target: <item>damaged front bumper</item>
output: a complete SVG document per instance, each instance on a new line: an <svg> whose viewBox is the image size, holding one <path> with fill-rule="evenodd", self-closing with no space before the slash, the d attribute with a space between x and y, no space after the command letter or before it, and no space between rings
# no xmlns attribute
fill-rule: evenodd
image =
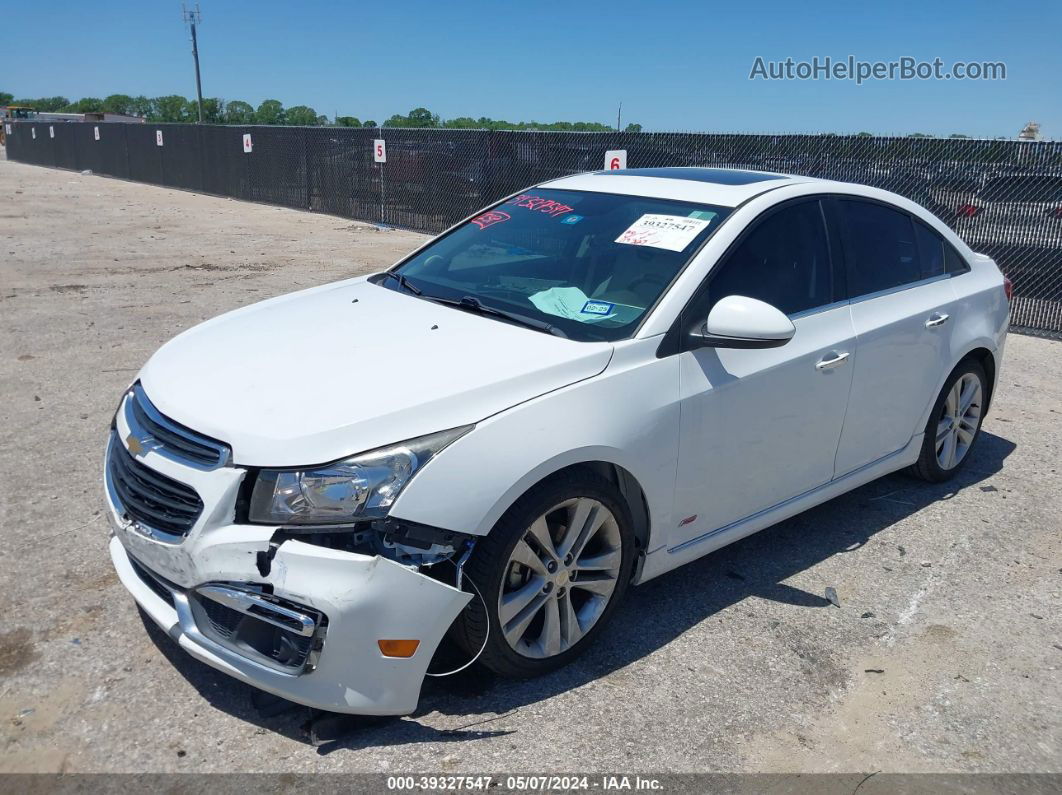
<svg viewBox="0 0 1062 795"><path fill-rule="evenodd" d="M113 532L109 552L120 580L146 613L191 655L228 675L293 702L330 711L377 715L408 714L416 708L425 672L441 638L472 595L387 558L314 545L293 539L271 544L276 528L233 523L232 508L243 472L232 467L210 470L186 466L150 449L139 458L149 468L194 487L202 498L205 509L185 538L159 536L129 520L116 493L111 467L106 468L107 513ZM380 640L419 641L411 657L385 656ZM115 434L110 445L122 445Z"/></svg>

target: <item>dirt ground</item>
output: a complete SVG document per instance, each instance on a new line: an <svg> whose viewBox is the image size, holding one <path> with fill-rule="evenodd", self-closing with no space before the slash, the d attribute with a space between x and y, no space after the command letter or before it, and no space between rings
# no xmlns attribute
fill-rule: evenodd
<svg viewBox="0 0 1062 795"><path fill-rule="evenodd" d="M552 676L526 682L497 681L484 673L428 685L414 716L365 725L320 748L308 743L302 708L270 716L254 708L251 689L191 659L158 631L146 627L112 571L101 509L101 460L109 421L119 395L155 348L179 331L228 309L302 287L384 267L424 237L340 219L3 161L0 169L0 606L0 771L342 771L346 772L809 771L1062 771L1062 478L1062 343L1011 334L997 397L970 466L954 483L934 487L899 475L887 477L632 591L595 649ZM827 586L837 589L840 609L823 598Z"/></svg>

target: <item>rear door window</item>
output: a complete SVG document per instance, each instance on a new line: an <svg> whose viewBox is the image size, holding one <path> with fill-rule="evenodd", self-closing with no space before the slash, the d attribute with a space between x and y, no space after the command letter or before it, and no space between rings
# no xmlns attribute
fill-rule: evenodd
<svg viewBox="0 0 1062 795"><path fill-rule="evenodd" d="M913 221L906 213L875 202L844 199L839 202L844 225L845 250L849 293L853 298L899 287L919 281L923 278L921 259Z"/></svg>

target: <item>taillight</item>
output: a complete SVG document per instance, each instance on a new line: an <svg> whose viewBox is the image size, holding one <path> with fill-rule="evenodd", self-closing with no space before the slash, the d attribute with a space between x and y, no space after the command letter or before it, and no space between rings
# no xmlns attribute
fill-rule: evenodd
<svg viewBox="0 0 1062 795"><path fill-rule="evenodd" d="M978 207L968 203L960 206L957 211L957 216L971 218L977 215L982 209Z"/></svg>
<svg viewBox="0 0 1062 795"><path fill-rule="evenodd" d="M1013 285L1011 281L1008 277L1004 275L1004 281L1003 285L1006 298L1007 298L1008 302L1012 299L1013 291Z"/></svg>

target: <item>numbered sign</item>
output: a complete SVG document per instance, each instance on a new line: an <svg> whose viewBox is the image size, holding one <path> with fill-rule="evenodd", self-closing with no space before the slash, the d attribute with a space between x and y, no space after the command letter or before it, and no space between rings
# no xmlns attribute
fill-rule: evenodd
<svg viewBox="0 0 1062 795"><path fill-rule="evenodd" d="M604 168L607 170L627 169L627 150L610 150L605 152L605 163Z"/></svg>
<svg viewBox="0 0 1062 795"><path fill-rule="evenodd" d="M243 149L244 153L251 153L253 150L252 134L246 132L243 136Z"/></svg>
<svg viewBox="0 0 1062 795"><path fill-rule="evenodd" d="M163 134L162 130L156 130L156 142L157 146L162 147L163 145Z"/></svg>
<svg viewBox="0 0 1062 795"><path fill-rule="evenodd" d="M11 124L5 124L5 132L8 136L12 134L12 128Z"/></svg>
<svg viewBox="0 0 1062 795"><path fill-rule="evenodd" d="M94 126L94 139L97 141L101 140L100 139L100 131L98 126Z"/></svg>
<svg viewBox="0 0 1062 795"><path fill-rule="evenodd" d="M49 132L50 138L54 139L55 135L53 126L49 126Z"/></svg>
<svg viewBox="0 0 1062 795"><path fill-rule="evenodd" d="M375 139L373 142L373 149L374 161L377 163L386 163L386 149L385 140L381 139Z"/></svg>
<svg viewBox="0 0 1062 795"><path fill-rule="evenodd" d="M35 139L36 137L36 128L31 128L31 135L32 139Z"/></svg>

